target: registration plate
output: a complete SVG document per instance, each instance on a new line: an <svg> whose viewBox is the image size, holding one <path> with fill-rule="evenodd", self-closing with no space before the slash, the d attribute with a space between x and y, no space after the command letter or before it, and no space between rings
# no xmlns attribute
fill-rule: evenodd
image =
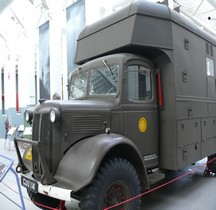
<svg viewBox="0 0 216 210"><path fill-rule="evenodd" d="M26 188L35 193L39 192L38 191L38 183L35 181L31 179L27 178L23 176L21 176L21 182L22 186L26 187Z"/></svg>

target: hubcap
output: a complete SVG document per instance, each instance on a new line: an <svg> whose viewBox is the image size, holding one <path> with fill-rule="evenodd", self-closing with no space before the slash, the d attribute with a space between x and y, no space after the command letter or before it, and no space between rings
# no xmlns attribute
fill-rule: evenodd
<svg viewBox="0 0 216 210"><path fill-rule="evenodd" d="M129 190L127 186L124 182L120 181L114 181L116 182L112 182L110 186L106 189L108 189L105 193L103 201L104 205L103 204L103 209L106 208L110 207L114 205L122 202L130 198L130 195ZM112 210L128 210L130 205L128 201L127 203L125 203L116 207L112 208Z"/></svg>

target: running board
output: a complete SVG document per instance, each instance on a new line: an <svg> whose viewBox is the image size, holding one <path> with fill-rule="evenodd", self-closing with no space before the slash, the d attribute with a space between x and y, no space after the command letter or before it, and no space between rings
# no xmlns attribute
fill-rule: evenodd
<svg viewBox="0 0 216 210"><path fill-rule="evenodd" d="M165 178L165 174L160 172L153 172L149 174L148 175L148 180L150 185L154 184L164 179Z"/></svg>

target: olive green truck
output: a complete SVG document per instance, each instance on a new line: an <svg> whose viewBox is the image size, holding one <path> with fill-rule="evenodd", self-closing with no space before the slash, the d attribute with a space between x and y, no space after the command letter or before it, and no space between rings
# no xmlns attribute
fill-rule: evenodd
<svg viewBox="0 0 216 210"><path fill-rule="evenodd" d="M215 68L216 54L216 40L209 33L205 32L189 20L167 6L146 1L135 1L128 6L93 24L85 27L79 36L77 43L76 62L80 66L72 71L68 81L68 100L46 100L37 105L33 112L27 110L24 117L32 126L32 140L16 138L15 143L19 160L16 172L21 172L21 183L25 186L32 201L41 208L46 209L50 206L54 208L64 209L64 202L77 200L81 210L103 210L115 205L146 191L154 184L163 179L168 171L176 171L206 157L211 161L215 157L216 151L216 72ZM137 198L112 209L136 210L140 209L141 199ZM22 156L18 147L19 141L30 144ZM212 161L208 166L208 173L216 173L216 162Z"/></svg>

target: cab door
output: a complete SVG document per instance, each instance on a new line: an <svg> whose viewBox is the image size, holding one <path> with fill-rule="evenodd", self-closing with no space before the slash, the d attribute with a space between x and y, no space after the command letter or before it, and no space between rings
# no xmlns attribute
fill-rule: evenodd
<svg viewBox="0 0 216 210"><path fill-rule="evenodd" d="M148 61L138 59L130 61L125 65L123 74L124 80L123 84L124 90L124 103L123 107L124 135L133 141L137 146L144 159L145 163L148 168L154 167L158 165L158 112L156 92L155 83L155 71L152 65Z"/></svg>

